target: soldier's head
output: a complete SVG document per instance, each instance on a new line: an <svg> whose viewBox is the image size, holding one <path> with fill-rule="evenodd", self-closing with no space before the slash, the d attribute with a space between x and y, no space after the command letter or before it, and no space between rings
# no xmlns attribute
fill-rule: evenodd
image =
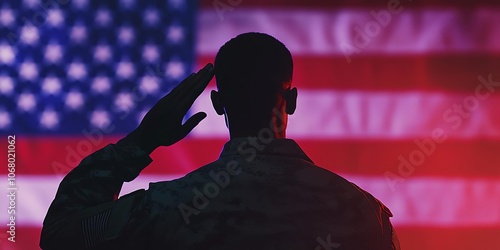
<svg viewBox="0 0 500 250"><path fill-rule="evenodd" d="M275 137L284 137L284 129L287 123L287 114L293 114L295 110L297 93L296 88L291 88L293 67L292 57L285 45L270 35L259 33L244 33L232 39L222 46L216 56L214 66L216 82L218 90L211 93L212 102L216 111L219 115L225 115L227 125L232 136L250 136L254 135L264 128L270 128L273 122L281 130L276 132L283 132L282 136L275 133Z"/></svg>

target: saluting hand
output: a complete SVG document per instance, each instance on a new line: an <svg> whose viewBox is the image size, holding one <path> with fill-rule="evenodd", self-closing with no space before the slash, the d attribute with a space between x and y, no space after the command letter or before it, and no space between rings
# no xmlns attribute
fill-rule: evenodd
<svg viewBox="0 0 500 250"><path fill-rule="evenodd" d="M196 126L206 117L206 113L202 112L198 112L192 116L182 125L183 118L196 99L206 87L214 75L213 65L209 63L202 69L196 73L191 74L177 86L168 94L159 100L148 112L143 119L137 129L130 133L127 137L131 139L140 147L148 153L150 153L159 146L169 146L181 140Z"/></svg>

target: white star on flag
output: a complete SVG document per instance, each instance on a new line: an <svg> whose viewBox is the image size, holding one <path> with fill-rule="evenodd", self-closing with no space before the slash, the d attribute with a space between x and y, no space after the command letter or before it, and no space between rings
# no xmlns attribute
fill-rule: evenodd
<svg viewBox="0 0 500 250"><path fill-rule="evenodd" d="M102 26L106 26L110 24L112 18L110 12L106 9L101 9L97 11L95 20L97 24L101 25Z"/></svg>
<svg viewBox="0 0 500 250"><path fill-rule="evenodd" d="M132 28L127 26L119 28L118 37L119 41L123 43L124 44L128 44L132 42L134 38L134 32Z"/></svg>
<svg viewBox="0 0 500 250"><path fill-rule="evenodd" d="M48 62L55 63L59 62L61 60L62 56L62 49L60 45L56 44L49 44L46 46L45 55L44 53L45 58Z"/></svg>
<svg viewBox="0 0 500 250"><path fill-rule="evenodd" d="M143 50L143 54L142 55L144 60L145 60L148 62L156 62L159 58L159 52L157 46L151 45L145 45Z"/></svg>
<svg viewBox="0 0 500 250"><path fill-rule="evenodd" d="M60 26L64 21L64 17L62 12L58 9L51 9L47 12L47 16L46 21L53 26Z"/></svg>
<svg viewBox="0 0 500 250"><path fill-rule="evenodd" d="M74 62L70 64L68 68L68 76L73 79L77 80L81 80L87 75L87 71L84 64L79 62Z"/></svg>
<svg viewBox="0 0 500 250"><path fill-rule="evenodd" d="M135 105L134 101L131 94L129 93L124 92L117 94L117 95L114 103L116 108L121 111L128 111L132 109Z"/></svg>
<svg viewBox="0 0 500 250"><path fill-rule="evenodd" d="M159 21L159 15L157 11L153 9L149 9L144 11L144 20L147 24L153 26L151 25L156 25Z"/></svg>
<svg viewBox="0 0 500 250"><path fill-rule="evenodd" d="M94 57L97 61L102 62L106 62L111 59L111 49L106 45L97 45L94 52Z"/></svg>
<svg viewBox="0 0 500 250"><path fill-rule="evenodd" d="M153 93L159 89L159 85L158 83L159 79L155 77L151 76L146 76L142 78L139 88L142 92L150 94Z"/></svg>
<svg viewBox="0 0 500 250"><path fill-rule="evenodd" d="M11 123L11 119L10 114L2 110L0 110L0 128L3 128L1 129L8 127Z"/></svg>
<svg viewBox="0 0 500 250"><path fill-rule="evenodd" d="M0 12L0 24L7 27L11 25L15 20L13 12L11 9L1 9Z"/></svg>
<svg viewBox="0 0 500 250"><path fill-rule="evenodd" d="M35 96L33 94L29 93L23 93L19 95L17 104L19 109L23 111L27 111L28 112L32 111L36 104Z"/></svg>
<svg viewBox="0 0 500 250"><path fill-rule="evenodd" d="M81 43L82 42L86 39L87 35L87 33L86 29L83 25L77 24L79 25L75 25L71 30L70 35L70 39L77 43Z"/></svg>
<svg viewBox="0 0 500 250"><path fill-rule="evenodd" d="M51 129L55 128L58 124L59 123L59 119L58 115L55 111L51 110L46 110L42 112L40 119L40 123L44 128Z"/></svg>
<svg viewBox="0 0 500 250"><path fill-rule="evenodd" d="M183 31L182 27L175 25L171 26L170 26L167 32L167 39L173 43L178 43L182 41L184 37Z"/></svg>
<svg viewBox="0 0 500 250"><path fill-rule="evenodd" d="M27 44L34 44L38 41L39 37L38 29L34 26L30 25L27 25L22 28L20 37L20 41Z"/></svg>
<svg viewBox="0 0 500 250"><path fill-rule="evenodd" d="M5 94L11 94L13 90L14 86L13 83L12 78L4 76L0 76L0 93Z"/></svg>
<svg viewBox="0 0 500 250"><path fill-rule="evenodd" d="M92 112L90 120L90 124L95 127L99 128L103 128L107 127L110 123L110 120L109 115L106 111L102 110L96 110Z"/></svg>
<svg viewBox="0 0 500 250"><path fill-rule="evenodd" d="M58 94L61 88L61 84L58 78L52 77L48 77L43 81L42 90L42 91L48 94Z"/></svg>
<svg viewBox="0 0 500 250"><path fill-rule="evenodd" d="M120 61L117 66L116 73L118 77L124 79L128 79L132 77L135 73L135 71L134 67L132 63L128 61Z"/></svg>
<svg viewBox="0 0 500 250"><path fill-rule="evenodd" d="M91 88L92 90L93 91L97 93L103 93L107 92L110 88L111 84L109 80L109 78L101 76L94 78Z"/></svg>
<svg viewBox="0 0 500 250"><path fill-rule="evenodd" d="M30 62L23 62L20 66L19 71L19 75L23 78L27 80L34 80L38 75L38 71L37 67L34 63L29 61Z"/></svg>
<svg viewBox="0 0 500 250"><path fill-rule="evenodd" d="M184 66L182 62L176 61L172 61L166 64L166 76L175 79L179 79L184 73Z"/></svg>
<svg viewBox="0 0 500 250"><path fill-rule="evenodd" d="M83 106L84 102L84 98L82 94L80 92L76 91L71 91L66 95L65 104L68 107L73 110L78 109Z"/></svg>
<svg viewBox="0 0 500 250"><path fill-rule="evenodd" d="M12 64L15 58L15 54L13 48L10 46L5 44L1 44L0 47L0 63L7 64Z"/></svg>

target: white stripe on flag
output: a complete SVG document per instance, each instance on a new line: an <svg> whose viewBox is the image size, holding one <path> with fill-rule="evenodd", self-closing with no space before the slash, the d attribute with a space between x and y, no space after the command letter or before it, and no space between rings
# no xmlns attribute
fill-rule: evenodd
<svg viewBox="0 0 500 250"><path fill-rule="evenodd" d="M394 215L392 221L395 225L404 226L447 226L451 227L462 226L477 226L498 225L500 221L500 200L491 197L500 197L500 180L488 179L415 177L411 177L398 184L393 192L385 177L343 176L372 194L390 208Z"/></svg>
<svg viewBox="0 0 500 250"><path fill-rule="evenodd" d="M403 225L413 226L417 225L436 226L472 226L497 225L500 221L500 200L490 197L500 197L500 180L488 179L477 179L473 180L461 178L452 179L446 178L409 178L404 182L399 184L393 192L384 177L344 176L348 179L371 193L389 207L394 214L393 223L398 226ZM34 176L26 175L18 180L17 224L23 226L40 226L62 178L51 176ZM150 182L154 182L179 178L181 176L161 175L142 175L130 183L125 183L121 193L125 194L140 188L147 188ZM1 213L0 223L7 224L7 213ZM7 199L0 199L0 207L8 207Z"/></svg>
<svg viewBox="0 0 500 250"><path fill-rule="evenodd" d="M348 47L361 53L408 54L446 53L471 53L478 52L489 53L500 52L500 17L500 10L482 8L466 11L450 9L403 9L399 14L392 14L388 17L375 18L372 12L379 13L388 10L380 9L303 10L291 9L269 9L237 8L231 12L225 12L222 18L212 9L202 9L198 18L197 39L197 51L199 55L215 55L221 45L237 35L246 32L262 32L270 34L280 40L289 48L293 55L343 55ZM388 21L376 22L381 18ZM468 25L458 25L464 22ZM363 31L358 33L357 28Z"/></svg>
<svg viewBox="0 0 500 250"><path fill-rule="evenodd" d="M296 113L289 117L289 126L287 130L287 135L292 138L331 139L400 139L429 138L437 131L450 138L471 139L480 137L489 138L500 138L500 119L494 117L499 117L500 96L496 95L481 100L474 95L467 95L421 92L374 92L321 90L301 89L299 93ZM228 138L228 132L222 116L218 116L213 110L210 99L210 90L206 90L198 99L193 106L193 112L204 111L209 115L194 129L190 136L200 138ZM456 105L462 105L462 109L455 110Z"/></svg>

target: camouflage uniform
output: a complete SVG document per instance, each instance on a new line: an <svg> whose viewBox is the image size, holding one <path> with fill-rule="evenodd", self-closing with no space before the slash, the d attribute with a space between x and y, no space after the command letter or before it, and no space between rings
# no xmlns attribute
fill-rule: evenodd
<svg viewBox="0 0 500 250"><path fill-rule="evenodd" d="M152 161L147 154L125 138L114 145L109 145L87 157L63 179L44 221L41 242L42 249L312 249L400 249L389 218L393 215L384 205L367 192L337 175L314 165L296 143L289 139L273 139L258 142L256 138L237 138L226 143L218 160L200 168L177 180L150 183L149 190L139 190L117 199L123 182L132 180Z"/></svg>

